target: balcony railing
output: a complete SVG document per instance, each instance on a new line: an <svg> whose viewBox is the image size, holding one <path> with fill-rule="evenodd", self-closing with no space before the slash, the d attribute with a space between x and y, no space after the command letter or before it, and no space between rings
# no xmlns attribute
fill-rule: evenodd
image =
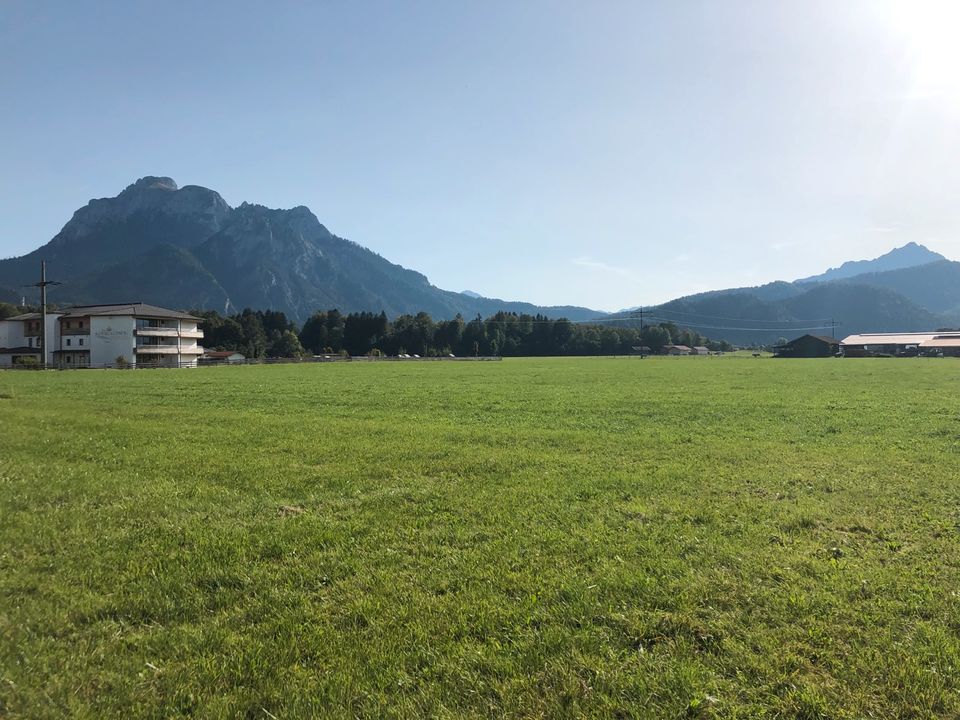
<svg viewBox="0 0 960 720"><path fill-rule="evenodd" d="M204 351L203 347L197 346L160 345L145 345L141 344L136 346L135 351L139 354L170 354L193 355L202 355Z"/></svg>
<svg viewBox="0 0 960 720"><path fill-rule="evenodd" d="M176 346L178 343L178 339L175 334L173 336L153 337L146 337L138 336L136 339L136 345L171 345Z"/></svg>
<svg viewBox="0 0 960 720"><path fill-rule="evenodd" d="M176 328L141 327L138 327L135 332L136 336L147 337L175 337L179 334Z"/></svg>
<svg viewBox="0 0 960 720"><path fill-rule="evenodd" d="M171 346L161 345L137 345L136 350L137 354L177 354L179 351L179 347L175 345Z"/></svg>

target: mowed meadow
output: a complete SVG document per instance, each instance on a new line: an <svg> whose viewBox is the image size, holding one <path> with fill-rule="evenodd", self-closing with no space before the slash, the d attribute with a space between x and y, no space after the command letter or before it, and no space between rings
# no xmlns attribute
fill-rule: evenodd
<svg viewBox="0 0 960 720"><path fill-rule="evenodd" d="M7 718L596 717L940 718L960 715L960 360L649 358L516 359L499 362L369 362L139 371L7 372L0 374L0 716Z"/></svg>

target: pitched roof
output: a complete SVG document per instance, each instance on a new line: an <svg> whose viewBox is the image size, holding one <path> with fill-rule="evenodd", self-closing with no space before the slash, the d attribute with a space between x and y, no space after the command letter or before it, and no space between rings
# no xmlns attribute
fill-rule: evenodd
<svg viewBox="0 0 960 720"><path fill-rule="evenodd" d="M921 342L919 346L926 348L959 347L960 347L960 336L937 336L937 337Z"/></svg>
<svg viewBox="0 0 960 720"><path fill-rule="evenodd" d="M36 320L41 318L41 314L38 312L33 312L29 313L25 313L3 319L10 320L22 321L25 320ZM48 311L47 315L61 315L65 313L60 311Z"/></svg>
<svg viewBox="0 0 960 720"><path fill-rule="evenodd" d="M203 357L210 358L226 358L235 355L243 355L238 351L206 351L203 355Z"/></svg>
<svg viewBox="0 0 960 720"><path fill-rule="evenodd" d="M136 303L76 306L67 309L66 318L93 316L129 316L161 318L171 318L195 320L202 320L186 313L140 302Z"/></svg>
<svg viewBox="0 0 960 720"><path fill-rule="evenodd" d="M788 347L801 340L808 337L828 344L835 345L841 342L835 338L825 336L809 334L809 333L793 339L782 345L774 346L777 347Z"/></svg>
<svg viewBox="0 0 960 720"><path fill-rule="evenodd" d="M848 336L841 341L841 345L916 345L936 337L948 337L952 335L933 332L924 333L873 333L857 334ZM954 336L960 337L960 334Z"/></svg>

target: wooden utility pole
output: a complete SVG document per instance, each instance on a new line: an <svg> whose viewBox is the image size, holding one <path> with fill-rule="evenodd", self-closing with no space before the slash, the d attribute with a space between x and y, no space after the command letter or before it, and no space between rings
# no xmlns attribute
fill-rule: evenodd
<svg viewBox="0 0 960 720"><path fill-rule="evenodd" d="M644 316L644 312L642 306L639 308L640 330L640 355L642 360L645 356L644 350L645 344L644 346L643 332L644 326L643 322Z"/></svg>
<svg viewBox="0 0 960 720"><path fill-rule="evenodd" d="M54 281L48 281L46 278L46 264L44 260L41 263L41 271L40 282L33 286L40 288L41 321L40 350L40 365L41 369L47 369L47 304L46 289L48 285L60 285L61 283Z"/></svg>

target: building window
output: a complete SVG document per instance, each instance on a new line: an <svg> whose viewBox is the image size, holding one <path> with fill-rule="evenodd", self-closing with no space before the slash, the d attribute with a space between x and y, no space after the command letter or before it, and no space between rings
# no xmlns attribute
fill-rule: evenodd
<svg viewBox="0 0 960 720"><path fill-rule="evenodd" d="M83 329L84 325L84 321L80 320L79 323L78 327L81 329Z"/></svg>
<svg viewBox="0 0 960 720"><path fill-rule="evenodd" d="M33 347L33 338L31 337L29 338L28 339L28 347Z"/></svg>
<svg viewBox="0 0 960 720"><path fill-rule="evenodd" d="M68 338L66 341L66 345L69 346L71 345L71 339Z"/></svg>
<svg viewBox="0 0 960 720"><path fill-rule="evenodd" d="M84 345L84 341L83 338L80 338L79 341L78 340L80 346L82 346Z"/></svg>
<svg viewBox="0 0 960 720"><path fill-rule="evenodd" d="M70 364L72 363L72 358L71 356L67 356L67 363Z"/></svg>

